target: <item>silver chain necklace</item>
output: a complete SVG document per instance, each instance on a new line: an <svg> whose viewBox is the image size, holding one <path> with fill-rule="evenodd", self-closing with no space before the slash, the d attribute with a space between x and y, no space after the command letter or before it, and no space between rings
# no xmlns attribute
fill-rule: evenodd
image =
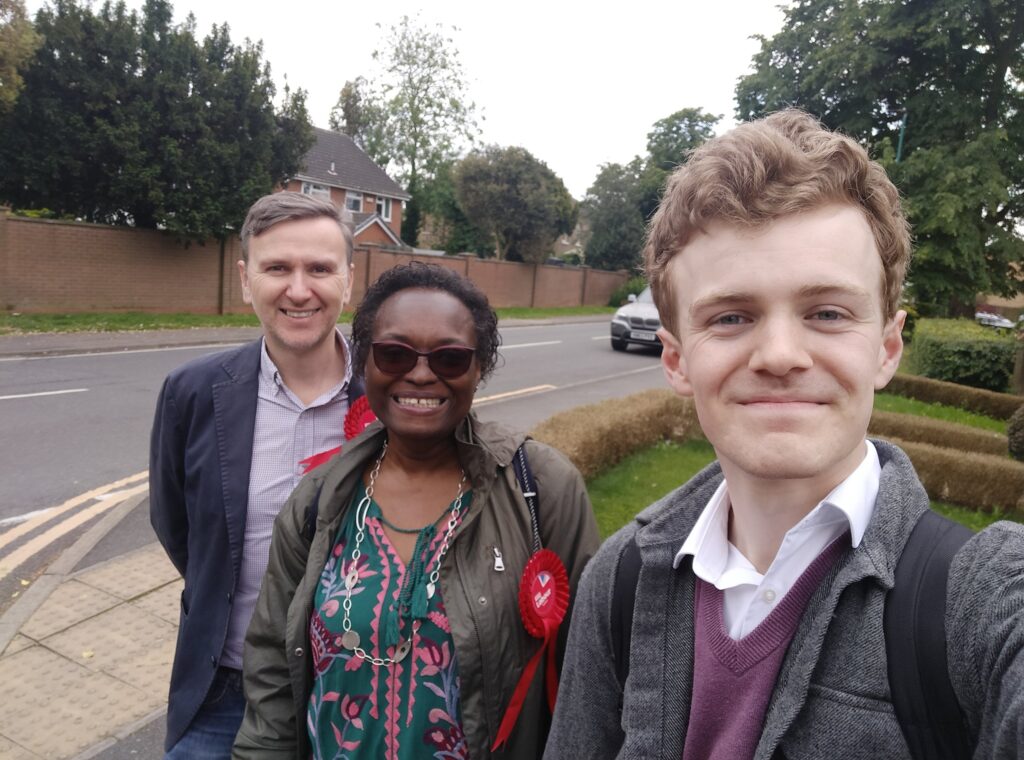
<svg viewBox="0 0 1024 760"><path fill-rule="evenodd" d="M359 657L377 666L390 666L400 662L408 655L420 626L419 619L413 621L411 635L396 646L393 657L376 657L369 654L360 646L361 640L359 633L352 629L350 617L352 592L359 579L357 563L361 555L360 547L365 537L366 519L372 500L375 483L387 450L386 440L369 477L364 497L356 507L356 542L351 555L350 570L345 579L345 598L342 604L344 612L342 623L343 631L341 645ZM451 538L459 522L466 474L463 470L444 535L443 542L427 584L427 598L432 598L436 590L441 564L450 547Z"/></svg>

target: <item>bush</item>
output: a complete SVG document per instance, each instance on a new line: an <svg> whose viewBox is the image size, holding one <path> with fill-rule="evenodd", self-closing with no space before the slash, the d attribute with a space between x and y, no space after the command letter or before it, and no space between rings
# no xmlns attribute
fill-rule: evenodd
<svg viewBox="0 0 1024 760"><path fill-rule="evenodd" d="M1013 335L982 326L968 320L921 319L917 324L914 340L913 363L917 372L927 377L994 391L1005 391L1013 372L1016 343Z"/></svg>
<svg viewBox="0 0 1024 760"><path fill-rule="evenodd" d="M884 389L890 393L926 402L943 404L956 407L1002 420L1008 420L1024 402L1024 397L1005 393L1000 393L898 372Z"/></svg>
<svg viewBox="0 0 1024 760"><path fill-rule="evenodd" d="M997 433L943 420L902 413L874 410L869 425L869 434L888 439L894 437L943 447L1003 456L1007 455L1007 436Z"/></svg>
<svg viewBox="0 0 1024 760"><path fill-rule="evenodd" d="M1007 429L1008 449L1011 456L1018 461L1024 460L1024 405L1021 405L1010 418L1008 422Z"/></svg>
<svg viewBox="0 0 1024 760"><path fill-rule="evenodd" d="M915 306L906 303L898 307L906 312L906 316L903 329L901 335L905 344L909 344L912 342L917 322L920 316Z"/></svg>
<svg viewBox="0 0 1024 760"><path fill-rule="evenodd" d="M682 441L703 437L692 402L678 397L669 390L655 389L622 398L579 407L554 415L530 432L533 437L565 453L585 478L590 478L617 464L631 454L665 440Z"/></svg>
<svg viewBox="0 0 1024 760"><path fill-rule="evenodd" d="M627 280L613 291L609 299L609 306L618 307L626 303L630 294L637 295L648 285L646 278L642 276L636 276Z"/></svg>
<svg viewBox="0 0 1024 760"><path fill-rule="evenodd" d="M1024 512L1024 464L1008 458L935 446L928 444L891 438L892 442L904 449L910 458L930 498L966 506L983 511L1001 510Z"/></svg>

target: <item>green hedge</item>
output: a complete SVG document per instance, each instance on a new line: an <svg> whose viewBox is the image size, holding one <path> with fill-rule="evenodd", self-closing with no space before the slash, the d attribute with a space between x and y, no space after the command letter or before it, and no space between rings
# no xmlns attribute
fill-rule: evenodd
<svg viewBox="0 0 1024 760"><path fill-rule="evenodd" d="M892 441L906 451L931 499L948 502L982 511L1002 510L1024 514L1024 464L999 453L983 453L977 449L1002 449L1004 437L966 430L956 431L946 423L933 424L927 420L901 421L902 415L876 412L872 417L871 434ZM651 390L636 394L581 407L556 414L531 431L533 437L563 451L587 479L610 468L634 452L650 447L663 440L680 442L703 438L691 399L679 399L667 390ZM933 441L940 437L942 428L947 432L945 442L966 448L950 448L920 441ZM991 446L998 439L1000 446Z"/></svg>
<svg viewBox="0 0 1024 760"><path fill-rule="evenodd" d="M1013 334L982 326L970 320L924 319L918 321L914 335L913 365L917 373L927 377L994 391L1006 391L1013 371L1016 342Z"/></svg>
<svg viewBox="0 0 1024 760"><path fill-rule="evenodd" d="M633 276L615 289L612 293L609 299L609 306L616 307L623 306L627 302L629 294L638 295L648 284L645 277L641 276Z"/></svg>
<svg viewBox="0 0 1024 760"><path fill-rule="evenodd" d="M1024 396L984 390L954 383L901 373L897 373L884 389L886 392L931 403L938 403L959 408L998 419L1008 420L1024 402Z"/></svg>

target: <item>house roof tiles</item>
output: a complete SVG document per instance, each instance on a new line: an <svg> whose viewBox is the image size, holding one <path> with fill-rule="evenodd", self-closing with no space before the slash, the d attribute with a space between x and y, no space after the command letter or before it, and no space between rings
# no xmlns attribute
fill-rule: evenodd
<svg viewBox="0 0 1024 760"><path fill-rule="evenodd" d="M412 196L406 192L379 167L348 135L320 128L314 128L316 141L305 156L305 165L296 178L342 188L381 195L408 201Z"/></svg>

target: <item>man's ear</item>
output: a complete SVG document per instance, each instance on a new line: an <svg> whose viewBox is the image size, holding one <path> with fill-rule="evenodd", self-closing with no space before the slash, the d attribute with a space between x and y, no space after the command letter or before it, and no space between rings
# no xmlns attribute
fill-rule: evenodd
<svg viewBox="0 0 1024 760"><path fill-rule="evenodd" d="M671 388L679 395L683 397L692 397L693 391L686 370L685 360L682 354L681 342L670 332L663 327L656 332L663 346L661 360L667 381Z"/></svg>
<svg viewBox="0 0 1024 760"><path fill-rule="evenodd" d="M251 293L248 277L246 262L243 260L238 260L237 265L239 272L241 284L243 301L247 304L252 304Z"/></svg>
<svg viewBox="0 0 1024 760"><path fill-rule="evenodd" d="M894 316L883 328L882 342L879 349L878 364L878 369L875 380L875 389L880 390L886 386L892 378L898 368L902 355L903 350L902 331L907 314L901 309Z"/></svg>

